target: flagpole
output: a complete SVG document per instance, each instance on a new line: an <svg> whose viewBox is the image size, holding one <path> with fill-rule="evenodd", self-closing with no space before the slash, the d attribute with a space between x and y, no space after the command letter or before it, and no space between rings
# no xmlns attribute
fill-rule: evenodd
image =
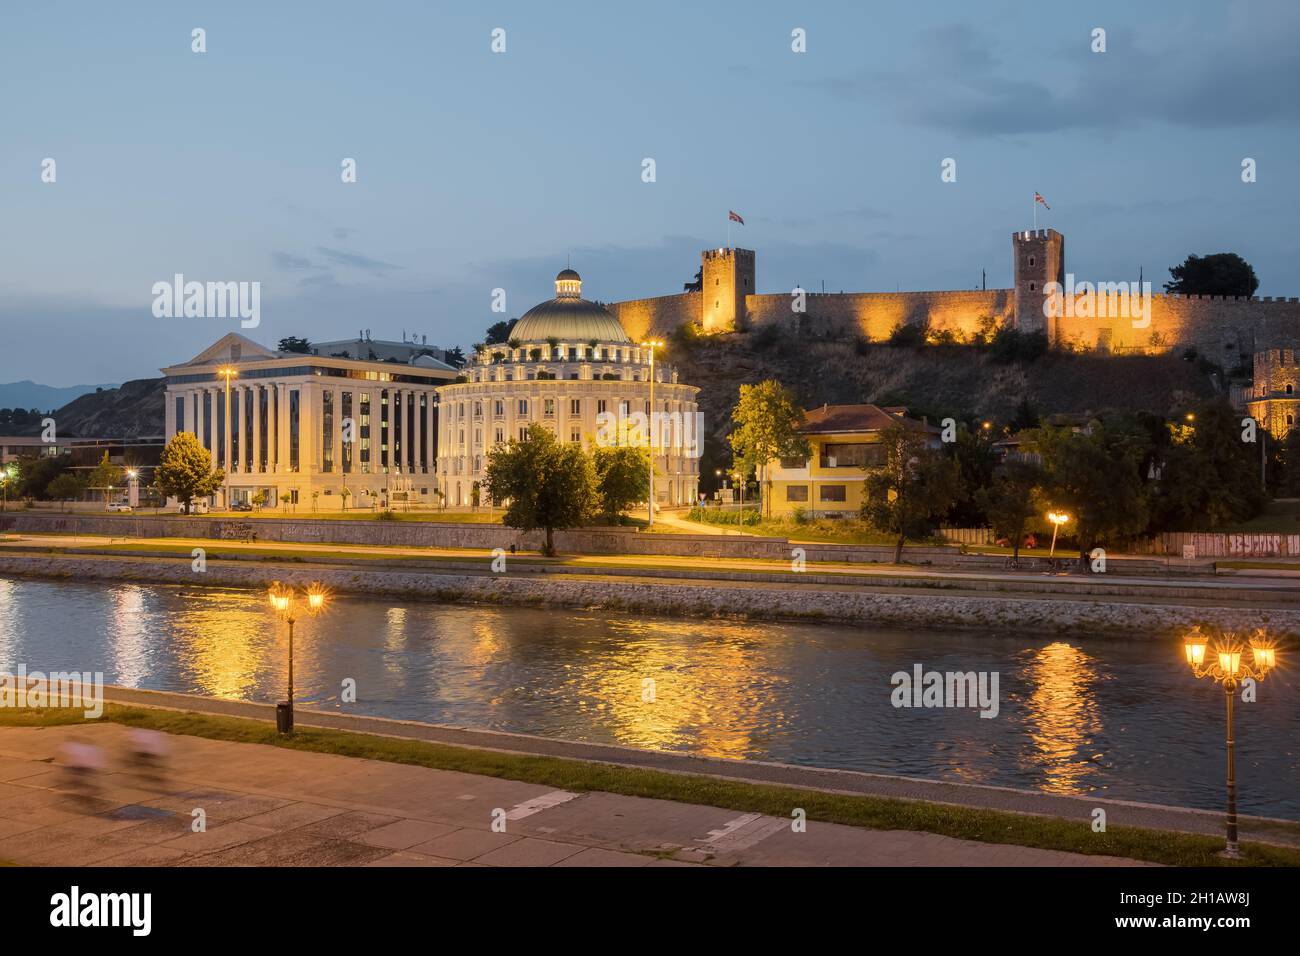
<svg viewBox="0 0 1300 956"><path fill-rule="evenodd" d="M731 232L730 221L731 223L730 212L727 219L727 248L730 249L731 247Z"/></svg>
<svg viewBox="0 0 1300 956"><path fill-rule="evenodd" d="M1034 228L1035 234L1037 231L1037 218L1036 214L1037 208L1037 199L1036 194L1032 201L1033 209L1033 216Z"/></svg>

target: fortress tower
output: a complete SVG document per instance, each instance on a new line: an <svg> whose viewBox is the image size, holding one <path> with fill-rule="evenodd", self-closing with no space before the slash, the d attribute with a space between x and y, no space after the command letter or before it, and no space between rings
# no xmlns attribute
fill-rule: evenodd
<svg viewBox="0 0 1300 956"><path fill-rule="evenodd" d="M1053 282L1064 283L1064 238L1056 229L1013 232L1014 312L1015 327L1022 332L1047 332L1050 341L1054 339L1055 329L1049 327L1043 308L1045 285Z"/></svg>
<svg viewBox="0 0 1300 956"><path fill-rule="evenodd" d="M743 326L745 321L745 297L755 293L755 251L738 248L724 248L715 250L705 250L702 254L702 295L701 326L704 332L732 331Z"/></svg>

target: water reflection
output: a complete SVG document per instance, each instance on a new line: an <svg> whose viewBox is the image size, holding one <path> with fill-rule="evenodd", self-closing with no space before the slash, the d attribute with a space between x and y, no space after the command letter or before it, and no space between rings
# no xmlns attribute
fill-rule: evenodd
<svg viewBox="0 0 1300 956"><path fill-rule="evenodd" d="M1102 730L1094 684L1098 679L1096 658L1068 643L1057 641L1033 651L1024 679L1033 687L1026 700L1025 729L1032 747L1028 762L1041 775L1040 788L1050 792L1075 794L1087 792L1087 782L1092 770L1091 761L1100 756L1094 753L1094 739Z"/></svg>
<svg viewBox="0 0 1300 956"><path fill-rule="evenodd" d="M1185 673L1179 647L1150 641L1025 638L1002 634L630 617L592 612L438 605L345 597L336 599L324 616L300 619L295 629L295 690L299 700L321 708L732 758L758 759L1082 794L1217 808L1221 805L1221 705ZM101 586L0 579L0 667L100 669L111 683L268 702L284 698L288 635L259 593L171 587ZM1238 745L1242 811L1300 818L1300 688L1296 674L1278 669L1257 706L1242 707ZM1000 673L999 716L984 720L975 709L894 709L889 675L920 662L927 670ZM339 688L348 677L356 681L358 701L344 705ZM647 680L653 681L654 701L643 699Z"/></svg>

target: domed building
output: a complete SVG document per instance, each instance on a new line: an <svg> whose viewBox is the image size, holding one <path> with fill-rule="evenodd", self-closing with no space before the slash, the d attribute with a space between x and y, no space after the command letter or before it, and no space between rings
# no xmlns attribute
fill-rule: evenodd
<svg viewBox="0 0 1300 956"><path fill-rule="evenodd" d="M580 444L588 450L600 444L646 444L647 423L652 421L656 501L660 507L687 506L696 501L702 440L696 397L700 389L677 382L676 370L654 358L654 409L651 405L651 349L632 341L620 323L601 304L581 298L581 276L570 268L556 275L556 296L528 310L513 327L509 343L483 346L462 372L465 381L439 387L438 482L447 507L469 506L478 498L486 505L486 495L478 495L490 449L513 438L522 438L531 424L540 423L562 441Z"/></svg>

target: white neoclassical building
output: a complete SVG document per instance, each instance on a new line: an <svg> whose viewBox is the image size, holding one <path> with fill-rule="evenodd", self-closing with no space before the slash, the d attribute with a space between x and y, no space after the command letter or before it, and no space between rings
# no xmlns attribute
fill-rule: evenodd
<svg viewBox="0 0 1300 956"><path fill-rule="evenodd" d="M462 373L466 381L439 387L438 481L449 507L473 504L492 447L523 435L532 423L541 423L562 440L589 448L598 443L645 443L648 431L654 433L655 497L660 507L693 504L699 481L700 430L696 387L679 383L674 368L654 362L654 404L651 408L651 350L632 341L618 321L601 305L581 298L581 277L569 268L556 277L556 297L527 311L513 327L509 343L484 346Z"/></svg>
<svg viewBox="0 0 1300 956"><path fill-rule="evenodd" d="M237 333L230 333L188 362L164 368L166 439L181 431L193 433L227 475L225 488L209 502L218 507L251 502L256 494L264 493L267 508L283 508L282 495L300 513L314 506L323 511L341 510L346 486L349 507L404 503L437 505L435 462L437 443L437 386L455 379L458 371L433 357L413 354L409 361L377 361L270 350Z"/></svg>

